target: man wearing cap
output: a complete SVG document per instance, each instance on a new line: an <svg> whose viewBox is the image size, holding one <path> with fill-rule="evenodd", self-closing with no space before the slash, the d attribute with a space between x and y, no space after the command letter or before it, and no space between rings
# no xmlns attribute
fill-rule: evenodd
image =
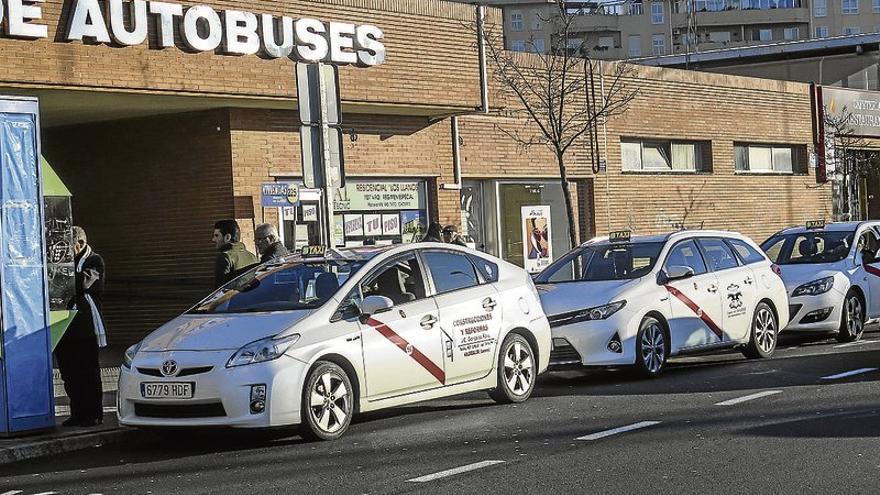
<svg viewBox="0 0 880 495"><path fill-rule="evenodd" d="M461 235L457 233L456 227L451 224L443 228L442 233L443 242L457 245L467 247L467 244L464 240Z"/></svg>

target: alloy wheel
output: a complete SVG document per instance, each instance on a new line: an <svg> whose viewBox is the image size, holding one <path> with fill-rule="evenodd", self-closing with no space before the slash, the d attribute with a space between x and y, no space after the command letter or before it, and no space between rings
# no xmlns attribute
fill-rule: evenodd
<svg viewBox="0 0 880 495"><path fill-rule="evenodd" d="M665 343L663 331L657 322L653 322L643 330L641 341L641 351L643 361L647 370L654 374L658 374L663 365L665 357Z"/></svg>
<svg viewBox="0 0 880 495"><path fill-rule="evenodd" d="M533 360L530 349L516 341L507 348L503 364L504 368L504 376L507 386L511 393L520 396L529 392L531 384L534 379L534 367Z"/></svg>
<svg viewBox="0 0 880 495"><path fill-rule="evenodd" d="M310 412L316 425L327 433L334 433L343 428L352 411L352 405L351 396L342 377L331 371L327 371L320 376L313 385L309 400Z"/></svg>
<svg viewBox="0 0 880 495"><path fill-rule="evenodd" d="M861 301L858 297L852 296L847 301L847 327L850 335L857 338L862 334L864 326Z"/></svg>
<svg viewBox="0 0 880 495"><path fill-rule="evenodd" d="M776 324L772 313L768 307L761 307L755 320L755 336L758 346L762 352L769 354L775 348L777 333Z"/></svg>

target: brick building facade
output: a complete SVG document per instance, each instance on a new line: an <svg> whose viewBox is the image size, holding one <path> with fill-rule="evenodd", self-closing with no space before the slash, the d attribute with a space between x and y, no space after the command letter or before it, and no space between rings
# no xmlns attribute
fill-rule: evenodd
<svg viewBox="0 0 880 495"><path fill-rule="evenodd" d="M107 315L111 344L130 343L204 296L211 287L214 250L210 240L214 220L235 216L244 228L244 240L252 247L253 225L264 221L279 224L289 245L298 246L308 232L307 214L260 207L260 188L264 182L301 180L300 143L292 60L189 52L176 32L177 47L158 49L156 27L150 24L149 45L122 47L104 43L65 42L62 35L75 1L48 0L40 5L49 36L39 39L0 38L0 92L41 96L43 119L43 152L74 194L74 220L85 227L108 264ZM372 187L410 187L416 197L399 210L369 211L360 197L344 198L351 204L339 219L355 227L351 236L342 223L342 242L359 243L368 235L364 221L398 219L397 229L379 240L407 240L406 225L437 221L466 229L478 247L516 262L522 262L521 204L545 204L551 207L555 256L568 245L556 163L551 154L539 148L521 149L497 128L504 118L495 111L507 104L498 88L490 85L490 114L480 114L480 70L473 31L474 7L435 0L296 0L282 4L215 1L211 6L378 25L384 32L388 61L374 68L341 67L346 174L351 184ZM809 86L803 84L642 67L627 82L640 92L627 112L600 130L600 151L608 169L594 175L586 153L579 148L568 158L579 238L628 227L639 233L663 232L679 226L734 229L761 239L775 230L811 218L830 218L830 187L818 183L807 158L812 150ZM782 153L801 164L790 171L738 171L736 154L750 146ZM634 169L632 149L641 149L637 162L664 159L672 163L688 145L701 153L698 170ZM455 186L450 115L459 115L462 187ZM498 22L501 13L490 9L489 17Z"/></svg>

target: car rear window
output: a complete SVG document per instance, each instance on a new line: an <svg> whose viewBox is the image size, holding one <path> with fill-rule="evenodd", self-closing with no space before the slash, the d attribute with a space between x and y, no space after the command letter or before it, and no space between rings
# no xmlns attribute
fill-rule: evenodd
<svg viewBox="0 0 880 495"><path fill-rule="evenodd" d="M797 233L776 235L764 242L761 247L768 255L773 262L779 265L804 264L818 264L838 262L846 258L853 244L855 231L824 231L818 230Z"/></svg>
<svg viewBox="0 0 880 495"><path fill-rule="evenodd" d="M744 264L749 264L758 263L766 260L765 256L760 253L747 243L738 239L727 239L728 244L732 247Z"/></svg>

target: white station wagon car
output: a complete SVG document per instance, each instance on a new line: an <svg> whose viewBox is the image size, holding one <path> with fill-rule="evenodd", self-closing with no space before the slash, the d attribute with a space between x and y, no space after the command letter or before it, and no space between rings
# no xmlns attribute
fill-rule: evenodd
<svg viewBox="0 0 880 495"><path fill-rule="evenodd" d="M630 237L628 232L614 233L608 238L594 239L573 250L544 270L536 279L544 308L551 324L553 340L551 368L590 366L611 367L633 365L645 376L656 376L662 371L669 355L740 347L747 357L767 357L774 353L779 329L788 323L788 301L782 280L774 271L775 267L751 240L737 233L716 231L682 231L666 235Z"/></svg>
<svg viewBox="0 0 880 495"><path fill-rule="evenodd" d="M270 427L300 424L302 435L314 439L336 439L346 431L353 414L478 390L488 390L497 402L520 402L530 397L537 375L548 367L551 333L533 282L525 271L500 259L455 246L426 243L414 245L329 251L316 257L295 256L279 263L262 265L240 276L127 350L119 381L118 418L122 425L152 427L224 426L239 427Z"/></svg>
<svg viewBox="0 0 880 495"><path fill-rule="evenodd" d="M880 221L832 223L824 226L821 222L811 222L809 226L793 227L779 232L763 243L762 247L781 269L781 274L790 295L790 311L792 319L784 331L836 331L838 340L845 342L861 339L866 322L880 318L880 262L877 258L880 235Z"/></svg>

